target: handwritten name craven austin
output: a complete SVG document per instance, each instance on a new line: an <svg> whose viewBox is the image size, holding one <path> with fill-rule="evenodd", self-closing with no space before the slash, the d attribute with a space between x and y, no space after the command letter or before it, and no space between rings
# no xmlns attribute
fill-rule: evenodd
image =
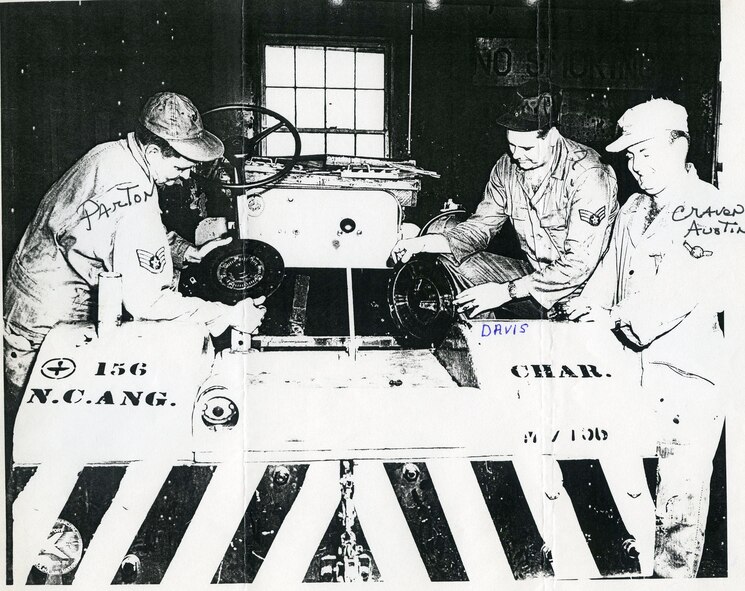
<svg viewBox="0 0 745 591"><path fill-rule="evenodd" d="M745 230L740 224L736 217L745 214L745 204L737 204L732 207L714 207L708 206L702 209L681 205L677 206L673 211L672 218L676 223L690 220L690 225L686 231L685 239L691 235L698 236L702 235L745 234Z"/></svg>

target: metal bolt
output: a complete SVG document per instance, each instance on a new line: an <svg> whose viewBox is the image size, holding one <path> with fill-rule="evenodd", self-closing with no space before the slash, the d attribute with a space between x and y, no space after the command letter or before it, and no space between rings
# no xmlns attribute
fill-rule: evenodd
<svg viewBox="0 0 745 591"><path fill-rule="evenodd" d="M284 486L289 481L290 477L290 473L289 469L284 466L280 466L275 469L273 476L273 480L275 485L280 486Z"/></svg>
<svg viewBox="0 0 745 591"><path fill-rule="evenodd" d="M417 465L413 463L407 463L402 467L402 472L404 479L410 482L415 482L419 477L420 471Z"/></svg>

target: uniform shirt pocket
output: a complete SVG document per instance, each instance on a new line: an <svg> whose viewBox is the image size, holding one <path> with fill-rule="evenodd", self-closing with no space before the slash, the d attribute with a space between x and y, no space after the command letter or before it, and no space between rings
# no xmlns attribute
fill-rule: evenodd
<svg viewBox="0 0 745 591"><path fill-rule="evenodd" d="M541 227L548 230L565 231L567 227L567 223L566 219L562 213L554 211L539 217Z"/></svg>
<svg viewBox="0 0 745 591"><path fill-rule="evenodd" d="M529 214L527 206L523 203L508 202L507 210L506 212L508 216L511 220L516 221L524 222L528 220Z"/></svg>

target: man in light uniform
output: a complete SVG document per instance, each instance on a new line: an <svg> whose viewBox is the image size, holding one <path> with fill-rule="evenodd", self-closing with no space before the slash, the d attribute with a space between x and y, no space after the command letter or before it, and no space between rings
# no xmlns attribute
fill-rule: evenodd
<svg viewBox="0 0 745 591"><path fill-rule="evenodd" d="M695 577L701 560L708 507L712 462L723 426L722 384L716 384L722 375L723 335L717 316L723 308L720 296L727 249L719 232L704 233L691 227L691 218L706 227L719 226L719 220L707 212L721 207L724 201L713 186L700 180L692 166L686 164L689 140L686 109L666 99L654 99L629 109L620 119L621 136L606 148L613 152L627 151L628 167L641 189L623 205L616 221L609 252L587 284L582 294L564 306L571 319L604 322L627 349L637 352L640 365L640 384L651 393L649 400L656 414L659 462L656 505L655 574L662 577Z"/></svg>
<svg viewBox="0 0 745 591"><path fill-rule="evenodd" d="M174 269L198 260L226 240L216 240L198 249L162 226L157 188L186 179L197 162L214 160L224 154L221 140L203 128L201 117L189 98L166 91L149 98L141 113L137 130L121 140L98 145L71 167L47 192L9 265L4 295L4 331L6 418L12 420L34 359L46 334L57 322L94 321L99 272L110 271L122 274L124 308L136 319L157 320L187 319L206 324L212 334L220 334L230 325L249 333L257 328L264 316L263 300L247 299L233 306L184 297L174 290Z"/></svg>
<svg viewBox="0 0 745 591"><path fill-rule="evenodd" d="M442 259L464 289L454 301L461 311L473 316L518 299L512 309L523 318L539 317L556 303L581 289L607 248L612 224L618 210L616 178L612 168L602 163L594 150L562 136L556 127L560 106L560 94L531 82L517 88L512 102L496 123L506 128L509 153L500 158L493 169L482 200L474 214L467 220L443 234L434 234L398 241L393 250L393 258L406 263L415 253L442 253ZM508 219L512 222L528 262L484 252L491 239L499 232Z"/></svg>

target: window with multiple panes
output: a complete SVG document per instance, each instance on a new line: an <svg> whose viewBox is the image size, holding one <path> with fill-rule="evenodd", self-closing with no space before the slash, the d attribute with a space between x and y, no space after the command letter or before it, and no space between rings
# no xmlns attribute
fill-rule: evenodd
<svg viewBox="0 0 745 591"><path fill-rule="evenodd" d="M264 49L263 105L285 116L297 127L301 137L303 154L329 154L383 157L388 155L386 67L386 55L383 47L365 47L286 44L265 44ZM286 155L292 153L293 143L290 133L275 132L268 137L265 149L268 156Z"/></svg>

